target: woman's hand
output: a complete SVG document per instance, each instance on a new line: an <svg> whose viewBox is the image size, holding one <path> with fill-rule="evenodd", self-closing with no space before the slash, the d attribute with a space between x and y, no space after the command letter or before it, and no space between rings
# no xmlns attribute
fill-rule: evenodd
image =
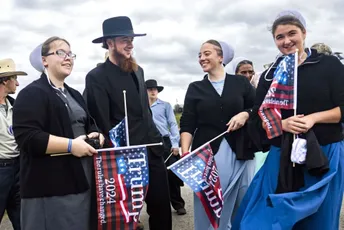
<svg viewBox="0 0 344 230"><path fill-rule="evenodd" d="M300 119L301 121L304 125L306 129L306 131L307 133L309 129L313 128L313 127L316 122L312 115L308 115L306 116L305 116Z"/></svg>
<svg viewBox="0 0 344 230"><path fill-rule="evenodd" d="M312 116L308 115L309 116L300 115L296 115L283 120L282 121L282 129L287 132L289 132L295 134L305 133L314 126L315 122Z"/></svg>
<svg viewBox="0 0 344 230"><path fill-rule="evenodd" d="M87 135L89 138L98 138L100 142L100 146L102 147L104 143L105 139L103 135L103 134L97 132L93 132Z"/></svg>
<svg viewBox="0 0 344 230"><path fill-rule="evenodd" d="M227 130L228 132L237 130L243 126L244 126L249 117L249 114L246 112L242 112L231 118L231 119L227 124L228 128Z"/></svg>
<svg viewBox="0 0 344 230"><path fill-rule="evenodd" d="M97 153L97 151L91 146L84 141L86 139L86 135L82 135L72 140L71 152L74 156L79 157L92 156L92 155Z"/></svg>

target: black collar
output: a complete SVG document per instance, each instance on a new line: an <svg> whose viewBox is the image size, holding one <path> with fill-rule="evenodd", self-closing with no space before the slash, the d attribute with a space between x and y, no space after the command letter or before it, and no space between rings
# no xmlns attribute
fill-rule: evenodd
<svg viewBox="0 0 344 230"><path fill-rule="evenodd" d="M14 105L15 99L9 96L6 97L12 106Z"/></svg>
<svg viewBox="0 0 344 230"><path fill-rule="evenodd" d="M314 49L305 49L305 52L310 52L307 50L310 50L311 54L306 59L300 66L308 64L312 64L317 63L320 61L321 57L324 54L320 54ZM271 69L276 69L278 65L283 58L285 56L280 56L275 62L272 67Z"/></svg>

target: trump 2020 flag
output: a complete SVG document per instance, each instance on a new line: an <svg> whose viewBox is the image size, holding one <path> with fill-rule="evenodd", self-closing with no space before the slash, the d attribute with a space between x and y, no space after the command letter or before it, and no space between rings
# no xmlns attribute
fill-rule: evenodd
<svg viewBox="0 0 344 230"><path fill-rule="evenodd" d="M127 139L126 132L126 119L124 119L113 128L109 131L109 136L112 143L114 147L118 147L125 146L126 144L126 137Z"/></svg>
<svg viewBox="0 0 344 230"><path fill-rule="evenodd" d="M94 156L94 161L97 199L98 219L98 230L130 230L135 229L139 219L140 212L142 208L148 188L149 181L148 164L147 151L146 147L123 147L113 151L101 152Z"/></svg>
<svg viewBox="0 0 344 230"><path fill-rule="evenodd" d="M281 109L285 109L289 110L294 109L294 104L296 101L294 98L294 87L296 90L294 83L297 83L297 81L294 82L297 74L297 52L294 54L290 54L284 57L278 65L274 73L274 77L269 89L261 106L259 110L259 115L266 126L265 130L266 130L268 138L271 139L279 136L283 134L282 125Z"/></svg>
<svg viewBox="0 0 344 230"><path fill-rule="evenodd" d="M201 201L211 224L216 229L218 228L223 205L222 189L221 188L220 181L216 165L215 159L208 159L213 155L212 150L209 143L203 147L186 156L175 163L169 167L177 176L192 188Z"/></svg>

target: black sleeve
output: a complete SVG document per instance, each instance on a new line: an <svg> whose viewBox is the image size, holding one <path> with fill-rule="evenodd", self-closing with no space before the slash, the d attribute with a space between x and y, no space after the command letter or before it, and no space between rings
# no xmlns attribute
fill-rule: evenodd
<svg viewBox="0 0 344 230"><path fill-rule="evenodd" d="M187 132L193 135L197 127L197 120L196 103L192 94L195 93L194 90L193 83L191 83L188 88L186 94L184 102L183 112L181 117L180 120L180 133Z"/></svg>
<svg viewBox="0 0 344 230"><path fill-rule="evenodd" d="M97 125L101 133L103 133L105 138L105 146L112 146L111 142L109 138L109 132L112 128L110 120L110 109L109 96L106 90L105 85L100 82L100 77L93 75L90 73L86 76L86 80L84 96L86 97L87 107L92 118L94 118Z"/></svg>
<svg viewBox="0 0 344 230"><path fill-rule="evenodd" d="M333 101L336 106L339 106L341 113L341 122L344 122L344 65L335 57L327 57L332 59L328 60L330 61L330 66L332 66L328 69L331 70L330 88L331 96L331 97Z"/></svg>
<svg viewBox="0 0 344 230"><path fill-rule="evenodd" d="M243 78L240 76L244 81L243 82L245 88L244 101L244 111L248 112L251 117L252 110L253 104L254 106L255 94L255 89L250 83L247 78Z"/></svg>
<svg viewBox="0 0 344 230"><path fill-rule="evenodd" d="M49 118L49 115L47 111L48 101L47 97L44 91L38 88L32 87L27 87L21 91L18 95L13 108L13 128L15 139L20 149L26 153L31 154L34 156L41 156L45 155L48 144L50 134L44 131L44 126Z"/></svg>

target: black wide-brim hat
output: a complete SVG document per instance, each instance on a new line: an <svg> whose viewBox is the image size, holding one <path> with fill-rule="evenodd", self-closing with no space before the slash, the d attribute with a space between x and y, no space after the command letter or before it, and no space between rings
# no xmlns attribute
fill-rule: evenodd
<svg viewBox="0 0 344 230"><path fill-rule="evenodd" d="M103 31L103 36L95 39L91 42L96 43L101 43L107 38L125 36L131 37L146 36L146 34L138 34L134 33L132 25L130 18L129 18L125 16L118 16L120 17L116 17L110 18L105 20L102 25Z"/></svg>
<svg viewBox="0 0 344 230"><path fill-rule="evenodd" d="M153 79L150 79L145 82L147 90L148 89L155 88L159 91L157 92L161 92L164 88L163 86L158 86L157 81Z"/></svg>

